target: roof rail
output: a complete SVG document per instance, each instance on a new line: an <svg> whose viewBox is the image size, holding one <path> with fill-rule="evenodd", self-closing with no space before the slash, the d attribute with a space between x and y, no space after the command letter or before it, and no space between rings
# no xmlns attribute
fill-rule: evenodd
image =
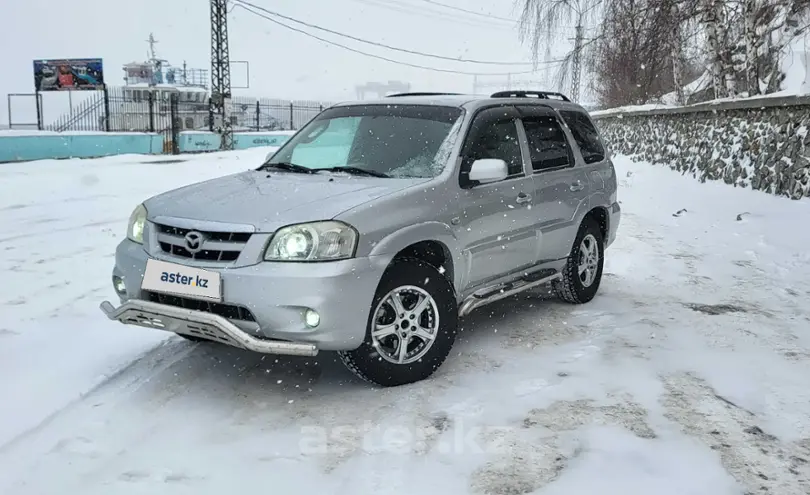
<svg viewBox="0 0 810 495"><path fill-rule="evenodd" d="M408 92L404 93L399 93L386 96L389 97L396 97L417 96L435 96L462 95L458 93L432 92Z"/></svg>
<svg viewBox="0 0 810 495"><path fill-rule="evenodd" d="M531 97L543 99L557 99L568 102L572 101L568 97L561 93L556 92L534 91L514 90L516 91L505 91L497 92L491 95L491 98L527 98Z"/></svg>

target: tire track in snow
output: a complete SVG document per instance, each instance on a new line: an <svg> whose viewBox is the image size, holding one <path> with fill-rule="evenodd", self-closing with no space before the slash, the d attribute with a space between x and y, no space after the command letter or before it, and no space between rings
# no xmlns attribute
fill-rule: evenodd
<svg viewBox="0 0 810 495"><path fill-rule="evenodd" d="M4 454L19 447L23 447L23 443L56 420L68 414L73 410L87 406L86 401L90 398L102 393L108 388L116 389L120 382L129 382L122 385L122 388L129 388L148 381L152 376L157 374L191 352L193 346L178 346L176 342L164 341L149 349L133 360L107 376L101 381L62 407L54 411L37 424L11 438L0 446L0 454Z"/></svg>
<svg viewBox="0 0 810 495"><path fill-rule="evenodd" d="M581 439L571 434L587 425L614 426L625 429L640 439L649 440L656 438L656 432L647 424L647 411L627 396L612 404L598 405L591 400L557 401L545 408L530 410L519 427L498 439L508 453L484 464L473 472L470 481L470 491L488 495L521 494L533 493L555 481L563 472L571 461L581 456L586 451ZM483 441L490 442L494 440L491 436Z"/></svg>
<svg viewBox="0 0 810 495"><path fill-rule="evenodd" d="M810 440L806 439L795 443L785 442L759 428L755 415L720 395L702 379L690 373L685 373L663 377L667 392L664 398L664 404L667 410L666 417L680 425L684 432L696 438L718 452L722 463L726 469L746 490L745 494L805 495L810 491Z"/></svg>

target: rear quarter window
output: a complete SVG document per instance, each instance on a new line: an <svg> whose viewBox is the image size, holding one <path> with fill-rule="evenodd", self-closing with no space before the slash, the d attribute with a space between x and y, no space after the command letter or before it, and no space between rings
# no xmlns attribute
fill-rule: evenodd
<svg viewBox="0 0 810 495"><path fill-rule="evenodd" d="M580 149L584 160L586 164L596 163L602 161L606 158L604 146L602 144L597 130L588 115L583 112L566 110L559 112L570 129L576 142Z"/></svg>

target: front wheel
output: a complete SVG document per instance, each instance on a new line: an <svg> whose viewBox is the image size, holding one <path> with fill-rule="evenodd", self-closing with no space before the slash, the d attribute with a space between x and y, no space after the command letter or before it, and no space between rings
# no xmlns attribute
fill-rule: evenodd
<svg viewBox="0 0 810 495"><path fill-rule="evenodd" d="M420 260L414 259L394 260L383 276L372 303L364 342L355 350L338 352L342 362L357 376L371 383L388 387L413 383L428 378L439 368L449 354L456 336L458 321L457 305L452 285L437 269Z"/></svg>
<svg viewBox="0 0 810 495"><path fill-rule="evenodd" d="M581 224L570 254L562 273L562 280L555 283L554 288L558 297L567 302L577 304L587 303L594 298L600 286L604 262L604 242L599 224L591 218L586 218Z"/></svg>

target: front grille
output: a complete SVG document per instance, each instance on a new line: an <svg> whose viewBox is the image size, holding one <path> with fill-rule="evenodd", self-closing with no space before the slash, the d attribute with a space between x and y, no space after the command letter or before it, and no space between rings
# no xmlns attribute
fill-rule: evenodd
<svg viewBox="0 0 810 495"><path fill-rule="evenodd" d="M148 301L182 308L196 311L200 311L215 314L231 320L237 320L249 322L255 322L255 318L251 311L244 307L227 304L210 302L171 295L144 291L144 295Z"/></svg>
<svg viewBox="0 0 810 495"><path fill-rule="evenodd" d="M157 240L161 250L173 256L203 261L232 262L238 258L252 234L248 233L234 232L195 231L202 235L202 245L203 249L195 253L189 251L185 237L193 229L187 229L160 224L156 224L157 234Z"/></svg>

